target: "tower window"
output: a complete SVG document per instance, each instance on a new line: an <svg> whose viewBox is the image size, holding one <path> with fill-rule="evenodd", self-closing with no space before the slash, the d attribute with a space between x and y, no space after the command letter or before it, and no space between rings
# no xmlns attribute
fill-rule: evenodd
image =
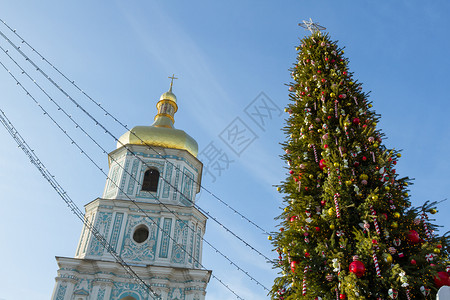
<svg viewBox="0 0 450 300"><path fill-rule="evenodd" d="M159 179L159 171L155 169L148 169L144 174L144 178L142 186L142 190L145 191L152 192L156 192L157 190Z"/></svg>
<svg viewBox="0 0 450 300"><path fill-rule="evenodd" d="M144 225L140 225L142 226L137 227L133 234L133 240L138 243L142 243L146 241L149 235L149 231L147 227Z"/></svg>

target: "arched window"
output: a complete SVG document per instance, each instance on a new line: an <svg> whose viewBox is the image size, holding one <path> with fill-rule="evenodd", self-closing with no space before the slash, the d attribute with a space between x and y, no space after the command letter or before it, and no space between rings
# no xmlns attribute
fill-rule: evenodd
<svg viewBox="0 0 450 300"><path fill-rule="evenodd" d="M157 190L159 179L159 171L155 169L149 169L145 172L144 177L144 178L142 186L142 190L145 191L152 192L156 192Z"/></svg>

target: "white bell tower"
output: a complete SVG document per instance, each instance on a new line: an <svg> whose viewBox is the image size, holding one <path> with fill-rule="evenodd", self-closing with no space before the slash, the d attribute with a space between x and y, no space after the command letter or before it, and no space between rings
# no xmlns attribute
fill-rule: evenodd
<svg viewBox="0 0 450 300"><path fill-rule="evenodd" d="M105 238L114 250L133 270L142 279L163 299L194 300L205 299L206 287L212 272L201 268L203 238L207 218L194 206L196 194L200 191L202 164L197 158L198 146L195 140L183 131L174 128L174 115L178 108L176 96L172 93L173 75L169 91L163 94L157 104L158 113L152 126L137 126L120 137L116 149L109 154L109 170L107 182L102 196L85 205L86 219L92 223ZM84 225L74 258L56 257L59 268L52 300L137 300L156 299L137 283L91 233Z"/></svg>

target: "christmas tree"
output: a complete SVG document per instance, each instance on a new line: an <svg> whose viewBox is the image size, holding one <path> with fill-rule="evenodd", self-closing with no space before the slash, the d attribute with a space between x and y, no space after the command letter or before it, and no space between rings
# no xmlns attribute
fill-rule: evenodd
<svg viewBox="0 0 450 300"><path fill-rule="evenodd" d="M438 288L450 283L448 273L448 236L438 236L434 231L436 227L427 216L436 213L435 203L427 203L419 208L412 208L408 193L409 178L399 178L395 169L400 153L383 145L383 135L377 127L379 116L373 110L367 94L362 91L362 86L348 69L348 59L343 56L344 52L328 35L320 32L320 26L311 22L305 22L313 34L302 39L298 51L297 62L291 70L293 81L289 87L291 101L286 110L289 115L285 129L287 140L283 145L289 173L287 178L277 189L284 194L284 210L278 218L280 222L280 229L270 237L279 255L274 265L281 270L270 293L272 299L395 299L435 299Z"/></svg>

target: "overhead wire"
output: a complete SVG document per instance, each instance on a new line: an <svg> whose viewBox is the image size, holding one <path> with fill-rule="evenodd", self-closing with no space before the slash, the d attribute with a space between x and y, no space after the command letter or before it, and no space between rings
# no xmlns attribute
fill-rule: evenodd
<svg viewBox="0 0 450 300"><path fill-rule="evenodd" d="M145 144L145 142L137 135L125 124L121 122L118 118L113 115L103 107L100 103L96 101L76 84L75 81L70 79L48 60L42 55L23 38L2 19L0 17L0 21L15 35L21 40L21 43L25 44L45 62L53 68L53 69L78 90L105 113L105 115L110 117L117 123L136 137L141 143ZM206 192L222 204L246 221L267 235L271 234L253 221L248 218L230 205L218 197L218 196L198 182L194 182L198 185ZM156 149L150 145L146 145L149 149L160 155L157 149ZM169 161L170 160L165 159L168 163L172 164L175 168L183 172L179 167ZM5 38L3 34L1 35Z"/></svg>
<svg viewBox="0 0 450 300"><path fill-rule="evenodd" d="M42 175L65 202L70 209L83 223L94 236L112 256L139 285L143 288L146 293L150 293L154 299L161 299L161 297L141 278L134 271L121 257L92 223L86 218L84 214L73 201L67 193L58 182L37 156L34 151L26 142L14 126L7 117L3 110L0 109L0 121L5 128L25 154L29 158L31 163L35 166Z"/></svg>
<svg viewBox="0 0 450 300"><path fill-rule="evenodd" d="M94 122L96 126L100 126L106 133L122 146L131 154L141 161L144 165L148 167L146 162L132 151L115 136L100 122L96 119L80 104L74 99L46 73L16 45L0 30L0 35L30 63L34 67L62 93L79 109ZM196 204L190 199L186 197L180 192L183 197L203 213L220 226L227 232L232 235L249 248L263 258L268 262L272 262L273 261L260 251L251 245L244 239L235 233L208 212ZM146 143L131 130L130 132L140 140L148 149L153 151L159 155L166 161L184 174L179 167L174 164L152 146ZM161 178L178 193L178 188L164 178ZM88 98L95 102L96 105L100 107L110 116L112 116L98 103L88 96ZM195 183L201 187L201 185L193 177L192 179ZM14 62L18 65L12 57L7 54ZM38 54L43 60L48 61L39 54ZM31 46L29 46L33 51L37 53ZM21 40L28 45L24 40L20 37ZM74 85L74 81L68 81ZM123 126L129 130L126 126L119 122ZM7 23L0 19L5 25ZM62 74L58 69L58 73ZM114 120L118 120L114 116ZM97 142L94 143L99 146ZM268 234L264 229L263 231ZM63 75L64 78L68 78ZM103 148L104 153L106 153ZM18 34L14 31L15 34ZM57 70L54 66L55 70Z"/></svg>
<svg viewBox="0 0 450 300"><path fill-rule="evenodd" d="M58 104L42 87L37 81L30 76L28 72L21 67L8 52L7 50L0 46L0 48L15 64L26 77L36 85L61 112L74 123L75 127L80 130L106 154L106 150L84 129L82 125L75 121L71 115L67 113L65 109ZM215 251L224 258L239 271L243 273L258 285L260 285L265 290L270 291L262 283L257 280L246 271L235 263L227 256L208 241L202 237L202 240ZM163 181L170 185L174 190L191 203L198 209L203 212L201 208L194 204L194 202L187 197L163 177L162 176ZM233 235L242 240L247 246L255 251L260 252L241 238L236 235L230 230L213 217L208 214L206 214L212 218L220 225ZM179 220L180 220L174 211L170 210L156 195L153 195L155 200L172 214ZM140 184L141 183L110 155L110 158L133 179L136 183ZM144 161L127 146L120 142L127 150L130 153L138 159L145 165L148 167L147 163ZM104 174L108 178L107 174L97 164L93 164ZM190 230L195 230L188 224L186 224ZM33 65L36 69L40 69L34 62ZM19 84L17 78L13 76L17 84ZM44 109L45 115L50 116ZM37 100L33 99L36 104L38 104ZM67 93L63 93L68 97L70 97ZM42 109L44 108L39 104L38 106ZM104 130L108 130L101 125ZM65 134L67 134L65 130L62 129ZM27 95L31 95L30 94L27 90ZM87 155L85 151L81 150L86 155ZM71 139L72 144L75 142ZM26 61L30 61L28 57ZM136 202L132 200L136 206ZM124 192L123 193L131 200ZM52 121L56 122L53 118ZM11 76L13 74L9 72ZM1 31L0 35L2 35Z"/></svg>
<svg viewBox="0 0 450 300"><path fill-rule="evenodd" d="M138 205L136 201L130 198L123 189L118 186L108 175L70 136L59 124L40 104L7 68L4 64L0 62L2 66L13 78L16 82L36 104L43 111L44 115L48 116L53 122L70 140L81 152L84 155L88 158L91 163L105 175L107 179L111 181L138 209L142 213L149 219L154 222L152 218ZM63 108L56 103L42 87L22 68L15 62L17 66L21 69L22 73L26 75L36 85L38 85L41 90L58 108L61 111L76 125L75 127L83 131L88 137L92 138ZM257 280L246 271L230 259L214 246L202 237L202 240L233 265L237 270L242 272L253 281L265 289L268 290L264 285ZM239 299L243 299L235 292L219 278L213 274L211 276L217 280L235 295ZM171 213L179 220L183 221L171 210L155 196L154 198ZM182 247L180 248L184 251L201 266L205 269L207 269L185 249ZM0 49L14 61L15 61L1 45ZM97 142L96 144L106 153L106 152ZM165 233L158 224L154 224ZM170 235L166 233L169 237L169 238L175 242ZM189 229L194 230L188 224ZM134 180L138 180L132 176L131 176ZM181 193L182 196L185 196Z"/></svg>
<svg viewBox="0 0 450 300"><path fill-rule="evenodd" d="M7 68L0 60L0 65L12 76L18 86L19 86L25 91L26 95L32 98L38 106L43 112L43 114L50 118L55 125L68 137L72 144L76 146L84 156L100 170L113 185L117 188L138 208L139 212L143 213L145 217L149 219L162 233L168 236L170 240L177 244L176 240L170 236L170 233L166 231L156 222L138 205L136 201L130 198L121 187L108 176L103 170L76 142L59 124L40 104L28 91ZM237 299L245 300L241 297L233 290L219 278L213 274L210 275L232 293L236 296ZM189 253L184 247L180 247L186 254L192 258L194 262L195 262L205 270L207 270L205 266ZM98 241L101 242L101 240Z"/></svg>

